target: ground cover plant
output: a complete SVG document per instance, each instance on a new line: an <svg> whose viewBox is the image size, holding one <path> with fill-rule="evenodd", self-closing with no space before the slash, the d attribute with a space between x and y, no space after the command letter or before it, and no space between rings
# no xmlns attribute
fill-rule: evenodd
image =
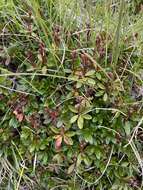
<svg viewBox="0 0 143 190"><path fill-rule="evenodd" d="M142 189L143 161L143 112L142 108L143 104L143 9L142 0L100 0L96 1L88 0L8 0L0 0L0 190L6 190L48 190L125 190Z"/></svg>

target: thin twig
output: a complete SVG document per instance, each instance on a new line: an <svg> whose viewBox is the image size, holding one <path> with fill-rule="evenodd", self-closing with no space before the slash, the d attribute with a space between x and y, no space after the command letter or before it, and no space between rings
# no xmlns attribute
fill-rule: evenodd
<svg viewBox="0 0 143 190"><path fill-rule="evenodd" d="M133 133L128 143L129 144L127 144L123 147L126 147L132 143L133 139L139 128L143 121L143 117L142 117L135 128L134 129Z"/></svg>
<svg viewBox="0 0 143 190"><path fill-rule="evenodd" d="M28 95L37 96L35 94L26 92L19 90L18 90L11 88L1 85L0 84L0 88L1 88L12 91L13 92L15 92Z"/></svg>
<svg viewBox="0 0 143 190"><path fill-rule="evenodd" d="M125 113L118 109L114 108L101 108L98 107L94 108L83 113L86 114L95 110L100 110L107 111L111 111L118 112L125 116L127 116Z"/></svg>
<svg viewBox="0 0 143 190"><path fill-rule="evenodd" d="M98 180L102 180L101 179L104 175L110 163L112 156L114 148L114 147L113 145L110 153L109 158L104 170L103 171L99 178L94 182L90 182L86 180L81 176L79 175L77 171L76 172L77 176L81 179L86 183L92 185L94 185L98 183L100 181Z"/></svg>

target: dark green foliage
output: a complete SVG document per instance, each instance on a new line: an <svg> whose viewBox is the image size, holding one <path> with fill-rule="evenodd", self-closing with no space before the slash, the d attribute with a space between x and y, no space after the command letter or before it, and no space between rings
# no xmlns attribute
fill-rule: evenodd
<svg viewBox="0 0 143 190"><path fill-rule="evenodd" d="M3 3L0 9L1 18L0 31L0 71L0 150L1 164L4 180L0 181L2 189L53 189L55 188L64 190L97 189L117 190L142 189L142 144L142 121L143 113L142 108L143 86L142 87L143 79L142 73L143 65L142 54L138 55L139 51L138 46L133 46L134 40L139 40L141 44L143 39L140 32L132 34L129 30L127 35L121 35L118 44L120 51L115 63L112 54L116 49L112 50L115 45L113 32L102 29L100 31L92 29L88 23L82 27L87 29L83 32L73 23L72 30L70 25L66 27L64 22L58 13L55 1L49 1L23 1L23 4L18 1L7 2L6 7ZM134 11L131 4L126 7L131 15ZM111 4L111 14L115 14L112 9L114 4ZM140 18L140 10L135 13ZM120 11L117 5L115 13ZM2 7L7 10L6 15Z"/></svg>

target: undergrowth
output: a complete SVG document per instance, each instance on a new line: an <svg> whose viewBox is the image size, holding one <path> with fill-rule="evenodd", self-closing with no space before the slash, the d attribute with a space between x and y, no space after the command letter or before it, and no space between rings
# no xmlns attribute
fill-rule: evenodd
<svg viewBox="0 0 143 190"><path fill-rule="evenodd" d="M112 0L107 1L77 0L8 0L0 0L0 11L0 190L30 190L34 189L41 190L47 189L54 190L123 190L142 189L143 161L142 162L143 152L142 148L143 142L143 113L142 109L143 103L143 31L143 5L141 0L136 1Z"/></svg>

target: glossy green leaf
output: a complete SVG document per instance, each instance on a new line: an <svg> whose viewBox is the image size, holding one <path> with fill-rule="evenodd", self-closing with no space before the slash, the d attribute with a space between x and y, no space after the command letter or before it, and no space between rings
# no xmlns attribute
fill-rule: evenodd
<svg viewBox="0 0 143 190"><path fill-rule="evenodd" d="M97 79L100 80L102 79L100 78L102 78L100 73L97 72L96 75Z"/></svg>
<svg viewBox="0 0 143 190"><path fill-rule="evenodd" d="M76 84L76 88L81 88L82 87L82 83L81 82L77 82Z"/></svg>
<svg viewBox="0 0 143 190"><path fill-rule="evenodd" d="M76 110L74 106L70 105L68 107L70 111L74 113L78 113L78 111L77 108Z"/></svg>
<svg viewBox="0 0 143 190"><path fill-rule="evenodd" d="M104 90L105 88L105 86L101 83L97 83L97 85L99 88Z"/></svg>
<svg viewBox="0 0 143 190"><path fill-rule="evenodd" d="M89 120L93 119L92 118L92 116L88 114L84 114L86 115L82 115L84 119Z"/></svg>
<svg viewBox="0 0 143 190"><path fill-rule="evenodd" d="M95 70L91 70L89 71L84 75L87 76L91 76L95 74Z"/></svg>
<svg viewBox="0 0 143 190"><path fill-rule="evenodd" d="M103 100L106 102L108 98L108 96L106 92L103 97Z"/></svg>
<svg viewBox="0 0 143 190"><path fill-rule="evenodd" d="M82 129L83 128L84 120L83 116L81 115L80 115L77 121L77 122L79 129Z"/></svg>
<svg viewBox="0 0 143 190"><path fill-rule="evenodd" d="M73 116L70 120L70 122L71 124L76 122L77 118L78 120L78 115Z"/></svg>
<svg viewBox="0 0 143 190"><path fill-rule="evenodd" d="M96 84L95 80L90 78L87 79L89 80L87 80L89 84L94 85Z"/></svg>

